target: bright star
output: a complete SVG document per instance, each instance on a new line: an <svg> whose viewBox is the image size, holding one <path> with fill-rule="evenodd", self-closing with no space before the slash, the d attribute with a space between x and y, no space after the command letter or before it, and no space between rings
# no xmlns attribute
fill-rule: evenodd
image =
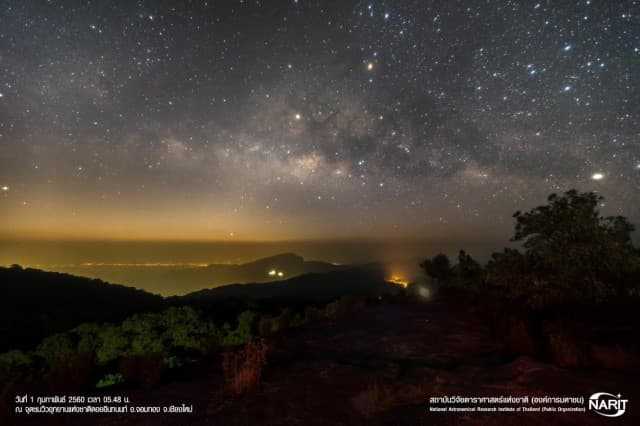
<svg viewBox="0 0 640 426"><path fill-rule="evenodd" d="M602 180L604 177L605 176L601 173L594 173L591 177L592 180Z"/></svg>
<svg viewBox="0 0 640 426"><path fill-rule="evenodd" d="M295 119L298 120L302 119L301 118L301 114L297 113L295 115Z"/></svg>
<svg viewBox="0 0 640 426"><path fill-rule="evenodd" d="M374 67L374 64L371 62L370 61L367 65L367 69L368 71L372 71Z"/></svg>

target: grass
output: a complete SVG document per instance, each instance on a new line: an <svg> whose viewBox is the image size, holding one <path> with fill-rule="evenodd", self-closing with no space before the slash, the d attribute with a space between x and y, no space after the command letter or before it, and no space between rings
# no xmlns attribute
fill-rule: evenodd
<svg viewBox="0 0 640 426"><path fill-rule="evenodd" d="M244 393L256 387L260 380L264 368L266 364L266 358L268 347L266 343L261 339L256 341L250 341L245 344L244 348L238 351L224 354L223 363L223 372L228 389L234 394L239 395Z"/></svg>

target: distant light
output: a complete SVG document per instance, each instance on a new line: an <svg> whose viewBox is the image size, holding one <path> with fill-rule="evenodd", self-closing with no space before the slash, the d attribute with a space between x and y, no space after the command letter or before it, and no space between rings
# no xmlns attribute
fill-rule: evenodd
<svg viewBox="0 0 640 426"><path fill-rule="evenodd" d="M370 61L367 65L367 69L368 71L372 71L374 67L374 64L371 62Z"/></svg>
<svg viewBox="0 0 640 426"><path fill-rule="evenodd" d="M295 113L295 118L296 120L300 120L301 118L301 114L297 113L296 115Z"/></svg>
<svg viewBox="0 0 640 426"><path fill-rule="evenodd" d="M566 52L572 49L572 46L570 45L566 45L563 50Z"/></svg>
<svg viewBox="0 0 640 426"><path fill-rule="evenodd" d="M8 191L9 189L9 187L7 186L2 186L2 191Z"/></svg>
<svg viewBox="0 0 640 426"><path fill-rule="evenodd" d="M603 179L604 177L605 176L601 173L594 173L591 177L592 180L596 180L598 181Z"/></svg>
<svg viewBox="0 0 640 426"><path fill-rule="evenodd" d="M280 271L276 270L278 269L273 269L268 272L268 276L273 277L282 277L284 276L284 272Z"/></svg>
<svg viewBox="0 0 640 426"><path fill-rule="evenodd" d="M425 298L429 298L431 295L431 291L426 287L422 287L422 286L418 289L418 293L421 297Z"/></svg>

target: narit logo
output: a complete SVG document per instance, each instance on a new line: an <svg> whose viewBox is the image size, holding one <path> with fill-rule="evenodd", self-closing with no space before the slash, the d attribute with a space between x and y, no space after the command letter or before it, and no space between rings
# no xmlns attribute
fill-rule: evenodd
<svg viewBox="0 0 640 426"><path fill-rule="evenodd" d="M589 398L589 409L600 415L608 417L619 417L625 413L628 400L622 399L620 394L616 395L604 392L593 393Z"/></svg>

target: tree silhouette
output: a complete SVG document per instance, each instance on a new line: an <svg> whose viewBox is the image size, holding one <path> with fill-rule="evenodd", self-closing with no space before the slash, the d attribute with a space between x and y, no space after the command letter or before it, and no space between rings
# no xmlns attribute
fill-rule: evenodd
<svg viewBox="0 0 640 426"><path fill-rule="evenodd" d="M431 259L427 259L422 262L420 266L428 276L432 278L442 285L450 285L454 276L449 258L444 254L441 253L436 255Z"/></svg>
<svg viewBox="0 0 640 426"><path fill-rule="evenodd" d="M520 286L543 288L551 287L565 297L596 299L613 295L624 296L637 289L640 266L640 258L630 238L635 227L622 216L602 217L597 209L604 198L592 192L580 193L573 189L560 196L552 193L548 198L548 204L537 207L525 213L518 211L513 215L516 220L515 231L512 241L521 242L524 248L523 255L515 250L507 250L503 253L494 255L490 266L492 280L503 283L520 275Z"/></svg>
<svg viewBox="0 0 640 426"><path fill-rule="evenodd" d="M482 266L477 262L468 254L464 250L460 250L458 256L458 263L454 269L460 284L467 287L479 284L483 281L483 274L484 274Z"/></svg>

